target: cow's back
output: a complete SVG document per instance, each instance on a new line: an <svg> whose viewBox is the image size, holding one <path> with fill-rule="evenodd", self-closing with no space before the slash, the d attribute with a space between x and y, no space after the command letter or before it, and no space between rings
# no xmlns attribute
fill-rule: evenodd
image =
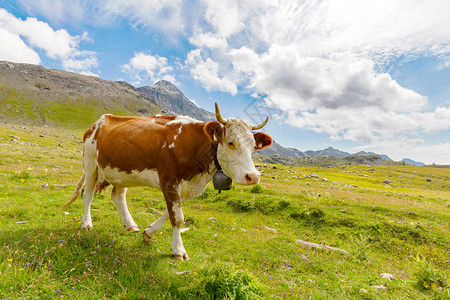
<svg viewBox="0 0 450 300"><path fill-rule="evenodd" d="M85 152L87 147L92 148L91 154L95 152L97 166L102 169L114 169L129 174L146 170L154 170L167 177L174 178L188 179L199 172L205 172L209 163L209 157L205 165L199 164L197 158L200 152L205 152L203 148L211 146L203 131L203 122L188 119L184 117L166 116L138 117L124 117L109 115L103 115L85 134Z"/></svg>

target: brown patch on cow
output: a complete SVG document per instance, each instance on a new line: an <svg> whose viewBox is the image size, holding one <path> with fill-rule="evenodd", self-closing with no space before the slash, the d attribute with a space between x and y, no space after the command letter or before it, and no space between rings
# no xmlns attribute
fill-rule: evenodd
<svg viewBox="0 0 450 300"><path fill-rule="evenodd" d="M100 167L104 168L108 166L127 173L135 171L139 172L152 169L157 171L160 179L160 183L165 185L170 184L175 186L183 180L188 180L200 173L208 172L213 159L209 154L213 153L211 142L204 132L205 123L201 122L185 124L166 124L177 118L172 116L134 117L121 117L106 115L101 132L97 138L98 162ZM179 133L179 126L183 127ZM173 143L174 147L168 147ZM162 148L165 143L166 147Z"/></svg>
<svg viewBox="0 0 450 300"><path fill-rule="evenodd" d="M271 144L272 146L273 141L272 137L267 134L262 132L259 132L254 134L255 144L255 150L261 150L270 146Z"/></svg>

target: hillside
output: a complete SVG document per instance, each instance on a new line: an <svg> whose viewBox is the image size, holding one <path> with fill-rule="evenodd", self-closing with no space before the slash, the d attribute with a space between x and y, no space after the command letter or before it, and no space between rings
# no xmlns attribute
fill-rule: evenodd
<svg viewBox="0 0 450 300"><path fill-rule="evenodd" d="M190 100L174 85L167 81L163 80L158 82L153 86L143 86L136 89L143 95L154 100L156 104L165 109L169 114L186 115L202 121L206 121L215 120L215 116L214 114L199 107Z"/></svg>
<svg viewBox="0 0 450 300"><path fill-rule="evenodd" d="M84 207L81 197L63 212L60 207L67 202L82 173L82 155L79 136L82 132L46 126L26 126L4 123L0 128L0 275L0 299L88 299L231 299L239 291L241 296L237 299L302 299L448 299L449 289L448 253L450 242L450 173L448 169L407 166L288 167L264 163L257 165L262 174L261 186L236 186L219 194L209 184L203 195L182 203L184 219L182 238L191 260L182 262L175 261L171 256L172 227L168 221L149 243L143 243L142 230L160 217L166 206L161 191L145 187L128 188L127 201L130 212L140 228L141 233L129 234L123 227L120 216L109 195L111 188L95 196L92 206L93 231L79 230ZM333 248L314 249L303 242L315 243Z"/></svg>
<svg viewBox="0 0 450 300"><path fill-rule="evenodd" d="M304 166L333 167L353 165L363 165L380 166L409 165L408 163L401 161L402 162L397 162L390 160L383 159L380 155L374 154L366 154L350 155L343 157L336 157L329 155L306 156L300 157L290 157L278 155L277 154L268 156L262 155L259 152L254 155L254 161L265 163L280 164L287 166Z"/></svg>
<svg viewBox="0 0 450 300"><path fill-rule="evenodd" d="M108 113L120 115L149 115L160 113L162 109L153 101L143 96L132 86L125 82L117 82L104 80L97 77L87 76L65 71L50 69L37 65L13 63L0 61L0 119L7 121L25 124L38 124L69 127L84 128L91 125L101 114Z"/></svg>

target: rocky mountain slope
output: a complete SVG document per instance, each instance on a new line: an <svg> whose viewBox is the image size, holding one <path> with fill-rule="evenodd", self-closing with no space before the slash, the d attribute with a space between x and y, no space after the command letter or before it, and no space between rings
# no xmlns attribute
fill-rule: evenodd
<svg viewBox="0 0 450 300"><path fill-rule="evenodd" d="M161 112L161 108L152 100L143 96L132 86L125 82L117 82L104 80L96 77L58 70L50 69L37 65L15 63L0 61L0 119L22 123L54 125L68 127L84 127L89 126L101 115L105 113L111 113L119 115L150 115Z"/></svg>
<svg viewBox="0 0 450 300"><path fill-rule="evenodd" d="M199 107L190 100L174 85L167 81L163 80L158 82L153 86L143 86L136 89L143 95L154 100L156 104L165 109L168 114L185 115L189 116L202 121L206 121L215 120L215 116L214 114Z"/></svg>

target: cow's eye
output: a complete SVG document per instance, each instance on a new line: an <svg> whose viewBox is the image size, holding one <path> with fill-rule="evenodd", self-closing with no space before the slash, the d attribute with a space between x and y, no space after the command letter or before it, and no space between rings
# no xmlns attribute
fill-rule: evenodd
<svg viewBox="0 0 450 300"><path fill-rule="evenodd" d="M235 149L236 148L233 142L229 141L231 142L228 142L229 147L233 149Z"/></svg>

